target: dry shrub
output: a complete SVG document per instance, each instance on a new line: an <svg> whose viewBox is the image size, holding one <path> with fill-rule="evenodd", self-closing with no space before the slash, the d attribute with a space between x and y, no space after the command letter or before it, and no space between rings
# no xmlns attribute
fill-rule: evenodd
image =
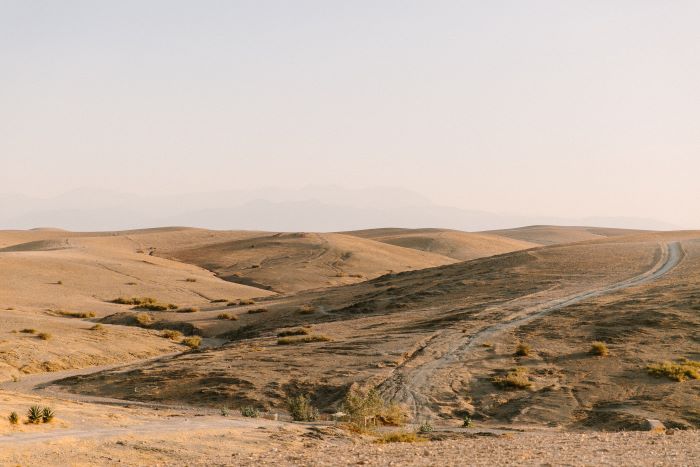
<svg viewBox="0 0 700 467"><path fill-rule="evenodd" d="M266 308L258 308L256 309L252 309L248 310L249 315L250 314L253 314L264 313L268 311Z"/></svg>
<svg viewBox="0 0 700 467"><path fill-rule="evenodd" d="M647 367L647 371L654 376L660 377L664 376L676 381L681 382L690 379L700 379L700 361L696 361L685 359L681 359L678 364L668 361L660 363L652 364Z"/></svg>
<svg viewBox="0 0 700 467"><path fill-rule="evenodd" d="M46 332L42 332L38 334L37 333L37 337L42 340L46 341L52 338L52 334Z"/></svg>
<svg viewBox="0 0 700 467"><path fill-rule="evenodd" d="M306 304L308 305L304 305L299 308L298 313L304 315L312 314L315 312L315 308L311 305Z"/></svg>
<svg viewBox="0 0 700 467"><path fill-rule="evenodd" d="M608 356L609 354L609 350L606 344L605 343L596 341L591 344L591 347L590 352L592 355L601 356Z"/></svg>
<svg viewBox="0 0 700 467"><path fill-rule="evenodd" d="M37 332L35 329L31 328L25 328L20 331L21 333L34 334Z"/></svg>
<svg viewBox="0 0 700 467"><path fill-rule="evenodd" d="M299 329L295 329L279 332L276 337L284 337L293 336L308 335L309 333L310 332L306 329L300 328Z"/></svg>
<svg viewBox="0 0 700 467"><path fill-rule="evenodd" d="M182 340L182 344L187 346L191 348L192 349L197 349L200 347L201 343L202 340L200 336L191 336Z"/></svg>
<svg viewBox="0 0 700 467"><path fill-rule="evenodd" d="M166 329L159 335L162 337L167 338L173 340L177 340L181 338L182 337L182 333L181 332L176 330Z"/></svg>
<svg viewBox="0 0 700 467"><path fill-rule="evenodd" d="M143 326L147 326L153 323L154 321L154 317L148 313L139 313L134 316L134 318L138 324Z"/></svg>
<svg viewBox="0 0 700 467"><path fill-rule="evenodd" d="M328 337L323 335L307 335L309 336L300 337L296 338L286 337L278 339L277 344L280 345L293 345L309 343L318 342L327 342L332 340Z"/></svg>
<svg viewBox="0 0 700 467"><path fill-rule="evenodd" d="M89 329L93 331L101 331L105 330L105 327L101 324L96 324L90 328Z"/></svg>
<svg viewBox="0 0 700 467"><path fill-rule="evenodd" d="M402 431L400 432L393 432L384 434L379 437L374 441L377 443L383 444L390 443L408 443L423 442L427 440L418 436L415 432Z"/></svg>
<svg viewBox="0 0 700 467"><path fill-rule="evenodd" d="M59 314L57 315L74 318L79 318L83 319L92 318L96 316L94 312L74 312L59 310L55 310L54 313Z"/></svg>
<svg viewBox="0 0 700 467"><path fill-rule="evenodd" d="M195 307L185 307L187 308L182 308L177 310L178 313L192 313L199 312L199 308Z"/></svg>
<svg viewBox="0 0 700 467"><path fill-rule="evenodd" d="M197 279L195 278L193 278L189 277L191 278L186 278L185 281L191 283L197 282Z"/></svg>
<svg viewBox="0 0 700 467"><path fill-rule="evenodd" d="M531 387L531 382L530 382L527 369L522 367L518 367L508 371L505 375L493 377L491 381L496 386L507 389L525 389Z"/></svg>
<svg viewBox="0 0 700 467"><path fill-rule="evenodd" d="M519 343L517 347L515 353L516 356L529 356L532 350L531 347L527 344L523 343Z"/></svg>

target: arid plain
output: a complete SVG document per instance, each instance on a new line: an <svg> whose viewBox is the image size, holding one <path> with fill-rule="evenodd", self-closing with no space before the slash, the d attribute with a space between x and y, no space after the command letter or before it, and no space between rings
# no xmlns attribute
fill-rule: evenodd
<svg viewBox="0 0 700 467"><path fill-rule="evenodd" d="M698 465L700 459L700 232L652 232L583 227L534 226L508 230L473 233L441 229L378 229L338 233L226 231L180 228L90 233L45 229L0 232L0 465L465 465ZM27 412L32 405L52 411L46 422L29 423Z"/></svg>

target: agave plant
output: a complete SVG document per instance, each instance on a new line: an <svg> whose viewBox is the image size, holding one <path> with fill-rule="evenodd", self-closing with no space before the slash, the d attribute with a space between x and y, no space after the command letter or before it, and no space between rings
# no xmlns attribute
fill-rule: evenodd
<svg viewBox="0 0 700 467"><path fill-rule="evenodd" d="M41 422L43 417L43 413L42 409L38 406L35 405L30 407L27 413L28 421L30 423L37 424Z"/></svg>
<svg viewBox="0 0 700 467"><path fill-rule="evenodd" d="M55 412L50 408L49 407L45 407L42 411L42 422L44 423L48 423L52 421L55 416Z"/></svg>

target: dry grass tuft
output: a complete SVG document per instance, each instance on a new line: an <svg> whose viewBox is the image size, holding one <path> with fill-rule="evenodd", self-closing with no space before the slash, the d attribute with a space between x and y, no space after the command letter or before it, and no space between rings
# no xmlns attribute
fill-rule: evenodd
<svg viewBox="0 0 700 467"><path fill-rule="evenodd" d="M400 432L393 432L384 434L379 437L374 441L377 443L383 444L390 443L409 443L424 442L427 440L418 436L415 432L402 431Z"/></svg>
<svg viewBox="0 0 700 467"><path fill-rule="evenodd" d="M670 379L681 382L690 379L700 379L700 361L696 361L685 359L681 359L678 364L668 361L660 363L652 364L647 367L647 371L652 375L658 377L666 376Z"/></svg>
<svg viewBox="0 0 700 467"><path fill-rule="evenodd" d="M199 312L199 308L195 307L185 307L187 308L182 308L177 310L178 313L192 313Z"/></svg>
<svg viewBox="0 0 700 467"><path fill-rule="evenodd" d="M37 333L37 337L42 340L46 341L51 339L52 338L52 334L46 332L42 332L38 334Z"/></svg>
<svg viewBox="0 0 700 467"><path fill-rule="evenodd" d="M532 351L531 347L527 344L523 343L519 343L517 347L515 353L516 356L529 356Z"/></svg>
<svg viewBox="0 0 700 467"><path fill-rule="evenodd" d="M327 342L332 340L328 337L323 335L309 335L307 336L294 338L290 337L286 337L278 339L277 345L293 345L309 343L320 342Z"/></svg>
<svg viewBox="0 0 700 467"><path fill-rule="evenodd" d="M94 312L74 312L59 310L54 310L53 312L58 315L66 317L86 319L95 317L96 316Z"/></svg>
<svg viewBox="0 0 700 467"><path fill-rule="evenodd" d="M600 356L604 357L609 355L609 350L606 344L602 342L596 341L591 344L591 346L590 353L593 355Z"/></svg>
<svg viewBox="0 0 700 467"><path fill-rule="evenodd" d="M162 331L160 335L162 337L167 338L173 340L177 340L183 337L181 332L176 330L167 329L163 331Z"/></svg>
<svg viewBox="0 0 700 467"><path fill-rule="evenodd" d="M506 389L525 389L533 386L529 379L528 370L523 367L517 367L507 372L503 375L494 377L491 380L494 385Z"/></svg>
<svg viewBox="0 0 700 467"><path fill-rule="evenodd" d="M182 340L182 344L187 346L191 348L192 349L197 349L200 347L202 340L200 336L191 336Z"/></svg>
<svg viewBox="0 0 700 467"><path fill-rule="evenodd" d="M276 337L284 337L293 336L308 335L309 333L310 332L306 329L300 328L299 329L295 329L279 332Z"/></svg>

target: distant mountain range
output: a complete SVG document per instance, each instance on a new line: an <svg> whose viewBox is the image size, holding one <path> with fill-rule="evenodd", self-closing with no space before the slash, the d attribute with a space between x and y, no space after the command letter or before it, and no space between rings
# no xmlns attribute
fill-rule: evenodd
<svg viewBox="0 0 700 467"><path fill-rule="evenodd" d="M620 217L561 218L554 217L509 215L437 205L426 198L409 190L390 188L349 189L335 186L311 186L301 189L268 189L154 196L145 196L99 190L84 189L72 191L52 198L42 199L19 195L0 195L0 229L26 229L40 227L54 227L80 231L113 230L175 225L200 227L214 229L240 229L282 231L338 231L382 227L404 227L408 228L437 227L469 231L498 229L537 224L566 225L586 225L637 229L666 230L677 229L674 225L651 219Z"/></svg>

